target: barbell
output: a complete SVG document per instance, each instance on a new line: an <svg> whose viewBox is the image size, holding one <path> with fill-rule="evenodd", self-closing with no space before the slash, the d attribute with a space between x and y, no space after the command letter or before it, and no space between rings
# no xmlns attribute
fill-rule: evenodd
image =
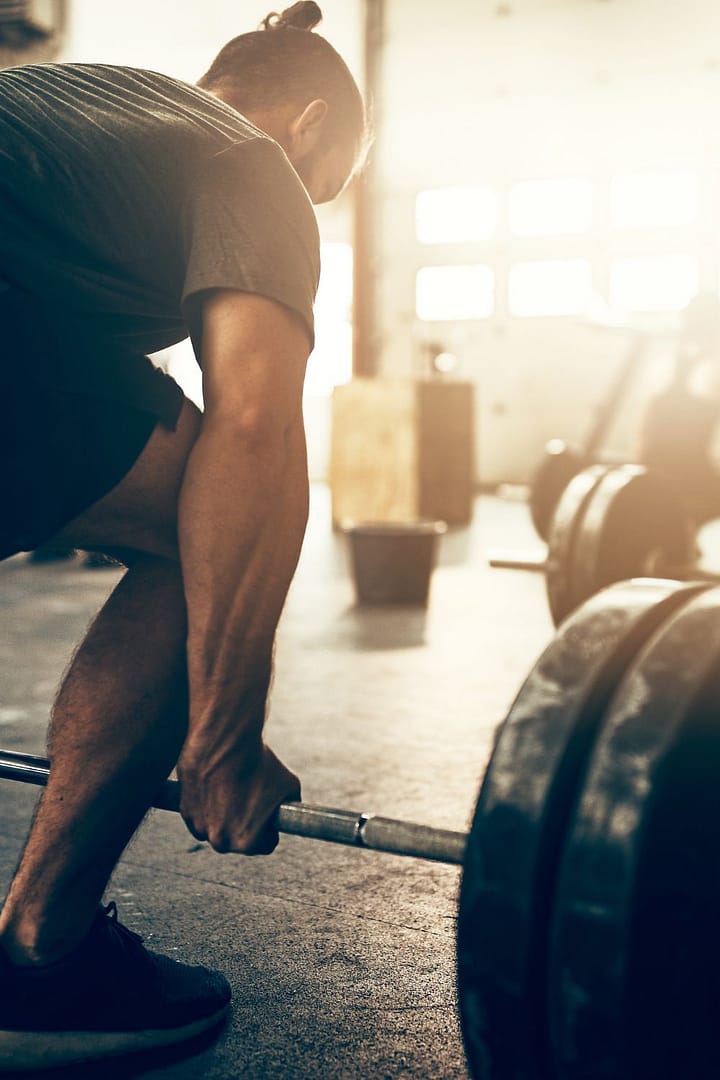
<svg viewBox="0 0 720 1080"><path fill-rule="evenodd" d="M528 505L532 522L539 538L547 540L555 510L562 494L570 480L587 465L587 460L581 448L567 443L560 439L552 439L546 444L543 456L534 470L529 484Z"/></svg>
<svg viewBox="0 0 720 1080"><path fill-rule="evenodd" d="M720 590L708 584L646 579L618 584L593 597L564 622L532 669L498 731L467 836L383 818L293 804L281 806L277 824L282 831L455 863L464 849L457 932L457 978L461 1030L472 1075L479 1080L688 1080L720 1076L720 1043L715 1022L720 992L720 860L716 855L720 843ZM42 784L48 777L46 760L4 751L0 757L0 776ZM167 783L156 800L158 807L177 809L178 784Z"/></svg>
<svg viewBox="0 0 720 1080"><path fill-rule="evenodd" d="M556 626L590 596L615 582L649 574L686 580L702 578L717 583L718 575L700 568L695 553L695 529L691 516L674 490L662 476L642 466L630 464L587 467L571 479L558 502L549 531L546 556L540 557L490 556L491 566L544 572L551 615Z"/></svg>
<svg viewBox="0 0 720 1080"><path fill-rule="evenodd" d="M462 865L468 834L370 814L320 806L295 801L281 804L277 811L275 824L279 832L345 845L451 864ZM16 751L0 750L0 779L9 779L44 786L49 776L50 762L45 758ZM180 812L181 784L176 780L167 780L153 802L154 808Z"/></svg>
<svg viewBox="0 0 720 1080"><path fill-rule="evenodd" d="M626 464L617 466L597 465L584 470L571 480L559 501L549 534L545 573L548 602L555 626L594 593L615 582L649 574L685 578L698 576L694 553L694 529L688 513L667 481L660 475L640 465Z"/></svg>

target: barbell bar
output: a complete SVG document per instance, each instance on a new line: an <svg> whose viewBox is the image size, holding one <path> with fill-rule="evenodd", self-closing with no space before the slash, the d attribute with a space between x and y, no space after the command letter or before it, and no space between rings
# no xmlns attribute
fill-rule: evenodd
<svg viewBox="0 0 720 1080"><path fill-rule="evenodd" d="M462 865L468 836L464 833L391 818L293 801L281 804L276 815L276 826L279 832L349 846L455 865ZM0 750L0 778L42 786L46 785L50 772L50 762L42 757L16 751ZM181 786L178 780L167 780L153 801L155 809L180 812Z"/></svg>

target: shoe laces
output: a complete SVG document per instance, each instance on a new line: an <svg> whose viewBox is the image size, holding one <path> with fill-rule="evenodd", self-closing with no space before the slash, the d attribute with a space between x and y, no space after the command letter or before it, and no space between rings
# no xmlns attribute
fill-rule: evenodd
<svg viewBox="0 0 720 1080"><path fill-rule="evenodd" d="M107 918L104 924L108 929L111 939L120 952L129 958L135 957L139 954L148 957L147 951L144 946L142 936L128 928L119 921L116 901L111 901L108 905L102 908L102 914Z"/></svg>

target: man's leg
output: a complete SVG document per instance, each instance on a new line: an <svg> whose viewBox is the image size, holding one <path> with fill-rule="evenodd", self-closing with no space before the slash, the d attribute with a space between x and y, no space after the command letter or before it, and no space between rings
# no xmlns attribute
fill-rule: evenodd
<svg viewBox="0 0 720 1080"><path fill-rule="evenodd" d="M187 718L183 648L185 617L182 587L177 565L148 555L132 565L95 621L73 661L54 705L49 742L52 770L21 862L0 917L0 941L14 962L50 964L69 951L87 934L113 867L174 764L183 742Z"/></svg>
<svg viewBox="0 0 720 1080"><path fill-rule="evenodd" d="M63 530L59 538L75 547L131 550L129 569L88 632L70 667L54 707L49 739L52 770L22 859L0 917L0 940L7 955L17 964L52 963L71 950L88 933L111 870L177 758L186 731L185 608L180 571L176 556L176 504L185 464L199 429L198 411L186 403L175 434L159 425L133 468L116 488Z"/></svg>
<svg viewBox="0 0 720 1080"><path fill-rule="evenodd" d="M185 684L185 608L176 548L176 507L186 462L199 430L199 413L185 402L175 433L158 424L126 477L57 535L70 546L127 552L128 571L89 631L71 666L56 703L50 731L51 775L0 920L0 1069L24 1070L71 1064L181 1043L217 1026L227 1013L231 989L222 975L204 967L194 967L154 953L120 923L115 909L98 907L107 878L177 756L186 729ZM127 412L120 407L110 419L106 438L122 441Z"/></svg>

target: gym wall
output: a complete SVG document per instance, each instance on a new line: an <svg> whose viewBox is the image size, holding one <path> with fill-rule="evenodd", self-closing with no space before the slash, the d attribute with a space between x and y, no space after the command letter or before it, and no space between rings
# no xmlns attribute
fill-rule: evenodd
<svg viewBox="0 0 720 1080"><path fill-rule="evenodd" d="M698 288L718 292L720 127L720 8L710 0L673 5L661 0L512 0L490 3L456 0L441 4L388 0L382 123L377 151L381 170L382 214L378 235L383 273L378 291L383 371L395 374L422 373L426 341L442 343L459 358L459 373L477 383L477 476L484 482L525 481L547 438L583 438L628 345L627 335L583 327L590 306L597 314L609 300L619 315L649 328L674 327L678 311ZM475 200L477 240L422 244L416 229L417 192L476 185L485 190ZM417 314L416 276L424 267L482 267L469 307L474 318L423 320ZM449 277L446 297L450 311L462 298L462 281ZM542 179L572 182L568 189L519 186ZM494 221L483 237L487 206L494 199ZM647 255L649 263L621 261Z"/></svg>

